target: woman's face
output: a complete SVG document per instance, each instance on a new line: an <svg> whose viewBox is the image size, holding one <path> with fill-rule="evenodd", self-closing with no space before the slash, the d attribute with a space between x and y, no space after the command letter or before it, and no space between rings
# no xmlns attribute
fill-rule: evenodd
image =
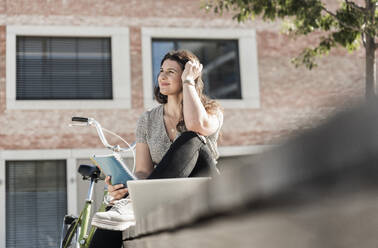
<svg viewBox="0 0 378 248"><path fill-rule="evenodd" d="M173 60L168 59L163 62L163 63L160 69L160 72L158 78L158 82L160 89L160 93L164 95L174 95L178 94L182 91L182 87L181 76L183 71L179 63Z"/></svg>

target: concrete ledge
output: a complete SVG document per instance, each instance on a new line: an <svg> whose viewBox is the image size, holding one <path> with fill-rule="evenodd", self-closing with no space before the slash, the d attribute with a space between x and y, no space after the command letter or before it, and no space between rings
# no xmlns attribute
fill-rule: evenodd
<svg viewBox="0 0 378 248"><path fill-rule="evenodd" d="M378 226L378 206L375 199L378 190L365 192L356 192L349 197L339 196L318 198L311 202L306 204L296 202L292 204L282 204L278 207L267 206L263 209L239 213L234 215L222 216L205 221L198 222L184 228L177 229L173 232L163 232L127 241L123 244L125 248L166 247L184 248L191 247L222 248L236 247L241 248L259 247L270 248L308 248L331 247L353 247L376 248L378 239L374 232Z"/></svg>
<svg viewBox="0 0 378 248"><path fill-rule="evenodd" d="M245 211L247 215L251 211L263 210L265 205L272 205L278 208L270 212L270 217L281 212L279 207L292 203L286 211L289 216L294 211L303 210L306 205L308 209L298 218L304 221L294 228L308 228L309 242L307 246L290 246L290 241L286 247L355 247L346 245L351 242L349 237L343 237L342 232L343 227L337 223L354 223L347 221L348 213L360 214L361 219L368 220L371 213L376 213L378 204L376 199L366 200L378 193L378 167L376 163L378 159L378 102L368 105L359 107L336 116L323 126L294 138L284 144L262 154L253 164L244 166L233 170L229 170L205 184L196 192L187 197L156 208L136 224L134 231L129 230L124 233L125 247L145 247L145 240L154 240L154 236L165 237L164 231L174 231L188 228L195 233L198 225L207 225L207 219L224 220L222 214L231 215ZM376 230L378 226L378 221L368 221L360 224L363 230ZM365 238L360 240L361 246L370 247L378 239L359 235ZM233 242L223 245L221 240L215 240L213 244L217 244L221 247L229 247ZM322 204L329 206L335 216L327 214ZM363 201L350 211L349 206L356 204L356 198ZM332 228L328 229L327 222L334 216ZM227 236L237 244L239 236ZM291 228L289 223L281 226L284 234L286 228ZM178 236L172 233L168 235L174 240ZM247 226L252 225L253 218L249 218ZM137 239L128 246L128 239ZM169 244L169 240L164 240L168 248L173 246ZM250 240L247 233L241 239ZM189 247L178 243L176 247ZM320 211L319 219L313 217ZM317 223L317 228L312 229L313 223ZM351 227L347 230L358 230L358 228ZM206 228L205 232L216 232ZM311 236L319 237L311 241ZM202 247L218 247L214 245ZM335 202L331 199L341 199ZM267 234L269 229L264 229ZM328 230L325 234L323 230ZM165 243L160 240L160 244Z"/></svg>

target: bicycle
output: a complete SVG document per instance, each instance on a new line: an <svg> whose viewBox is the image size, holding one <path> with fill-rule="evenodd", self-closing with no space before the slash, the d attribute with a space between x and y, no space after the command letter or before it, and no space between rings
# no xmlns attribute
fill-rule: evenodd
<svg viewBox="0 0 378 248"><path fill-rule="evenodd" d="M87 198L84 206L79 216L67 215L64 217L60 241L60 248L76 247L77 248L88 248L97 227L92 226L88 233L88 229L90 221L90 214L93 201L93 192L94 184L100 180L104 180L104 177L99 168L94 165L89 165L83 164L79 166L78 172L83 176L83 180L90 180ZM134 160L133 173L135 169L135 155L134 150L135 146L135 142L131 145L118 135L104 128L102 128L99 122L92 118L78 117L72 117L72 122L81 122L86 124L70 124L70 126L94 126L100 139L104 146L115 154L119 154L122 152L132 151ZM118 145L111 146L107 141L103 131L114 135L123 141L129 148L123 148ZM105 211L106 205L103 201L98 211ZM106 195L108 191L104 190L104 195Z"/></svg>

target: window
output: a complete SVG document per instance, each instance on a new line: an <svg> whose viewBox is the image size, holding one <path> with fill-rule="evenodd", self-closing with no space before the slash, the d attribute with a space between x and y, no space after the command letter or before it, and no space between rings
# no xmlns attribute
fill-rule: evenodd
<svg viewBox="0 0 378 248"><path fill-rule="evenodd" d="M192 51L200 60L204 66L203 73L203 79L205 87L205 93L211 97L219 100L223 107L228 108L259 108L259 90L256 47L255 34L254 30L228 29L207 29L163 28L142 28L142 42L144 93L144 101L146 109L152 107L156 104L153 99L153 89L156 84L161 60L166 53L171 50L184 49Z"/></svg>
<svg viewBox="0 0 378 248"><path fill-rule="evenodd" d="M166 53L171 50L187 49L193 52L199 59L204 66L202 76L204 83L204 92L213 99L241 99L241 93L240 76L238 52L238 40L212 40L158 39L152 39L152 50L153 70L154 86L157 86L157 78L160 68L160 64L161 60Z"/></svg>
<svg viewBox="0 0 378 248"><path fill-rule="evenodd" d="M130 90L129 33L127 28L118 28L105 27L101 28L87 27L39 26L7 26L6 50L7 54L6 67L6 92L8 109L108 109L131 108Z"/></svg>
<svg viewBox="0 0 378 248"><path fill-rule="evenodd" d="M15 247L19 248L26 247L58 247L62 222L64 216L67 212L66 170L66 160L51 160L47 161L6 161L6 247Z"/></svg>
<svg viewBox="0 0 378 248"><path fill-rule="evenodd" d="M86 38L64 37L39 37L17 36L16 40L17 51L16 100L36 100L47 99L51 100L62 99L112 99L111 51L110 38Z"/></svg>

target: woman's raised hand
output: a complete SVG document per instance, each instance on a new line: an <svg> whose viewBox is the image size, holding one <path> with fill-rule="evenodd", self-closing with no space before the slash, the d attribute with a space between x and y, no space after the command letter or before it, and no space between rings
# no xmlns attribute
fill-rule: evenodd
<svg viewBox="0 0 378 248"><path fill-rule="evenodd" d="M193 82L194 84L194 80L198 78L200 75L203 68L203 65L198 62L200 61L188 61L185 65L185 67L181 77L182 81L182 82L189 81Z"/></svg>
<svg viewBox="0 0 378 248"><path fill-rule="evenodd" d="M123 184L111 185L110 181L110 177L108 175L105 179L105 182L108 186L108 194L113 198L111 201L112 204L115 200L119 200L121 199L128 193L128 189L126 187L125 189Z"/></svg>

